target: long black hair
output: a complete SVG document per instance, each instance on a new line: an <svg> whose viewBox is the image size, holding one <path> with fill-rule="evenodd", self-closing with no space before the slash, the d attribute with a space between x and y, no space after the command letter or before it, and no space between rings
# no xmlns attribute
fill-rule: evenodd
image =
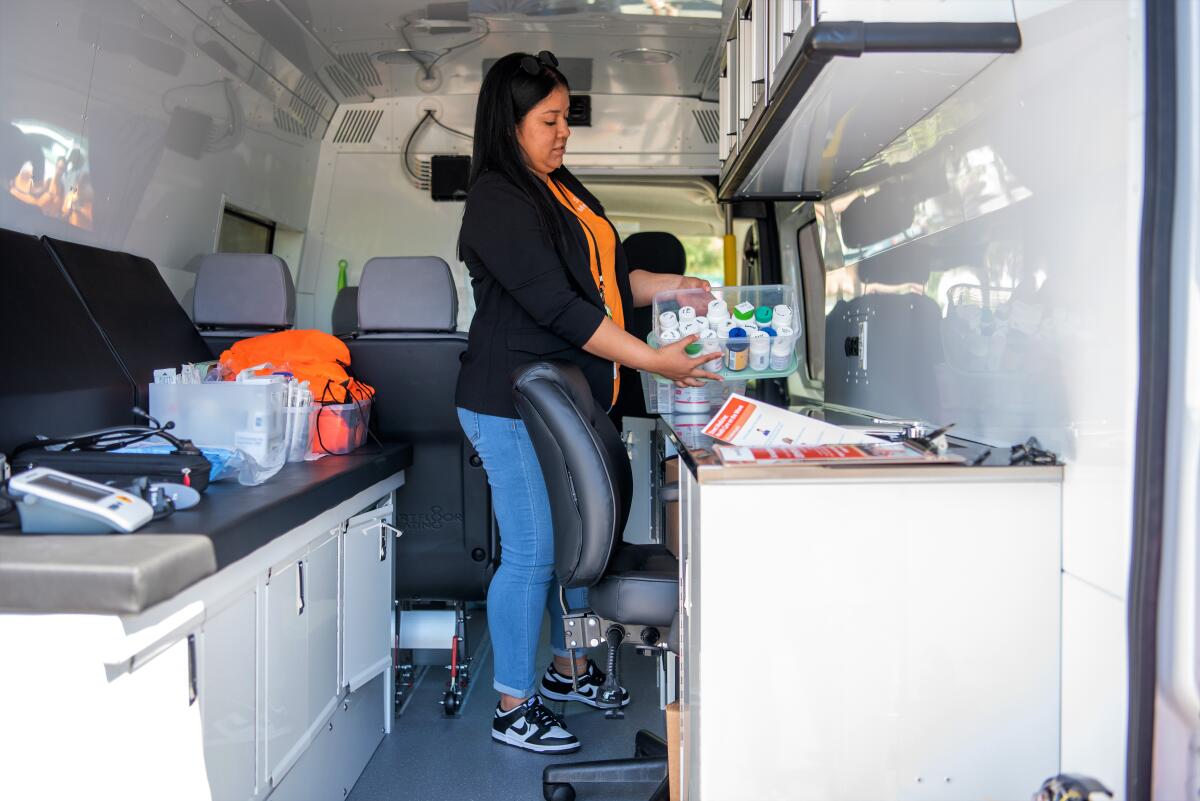
<svg viewBox="0 0 1200 801"><path fill-rule="evenodd" d="M569 91L569 83L558 69L526 53L516 52L498 59L489 70L481 84L475 121L473 153L468 184L469 190L485 171L500 173L523 192L534 205L543 228L556 248L561 235L559 217L547 190L526 165L516 138L516 129L528 112L560 86ZM522 67L522 60L528 58L535 61L540 69L537 74L531 74Z"/></svg>

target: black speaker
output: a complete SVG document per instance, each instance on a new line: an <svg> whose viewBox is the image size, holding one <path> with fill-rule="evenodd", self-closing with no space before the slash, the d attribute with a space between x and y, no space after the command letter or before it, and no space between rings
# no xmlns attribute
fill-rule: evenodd
<svg viewBox="0 0 1200 801"><path fill-rule="evenodd" d="M467 156L433 155L431 159L431 173L430 188L431 196L434 201L462 201L466 199L471 158Z"/></svg>

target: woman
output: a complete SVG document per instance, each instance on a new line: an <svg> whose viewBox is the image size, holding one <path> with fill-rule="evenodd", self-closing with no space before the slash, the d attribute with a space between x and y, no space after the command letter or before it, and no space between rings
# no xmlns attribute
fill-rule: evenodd
<svg viewBox="0 0 1200 801"><path fill-rule="evenodd" d="M495 687L501 694L493 719L493 739L531 751L561 753L579 749L579 742L538 697L579 701L594 706L604 676L586 656L576 662L579 690L572 689L570 656L563 643L558 585L554 576L552 523L546 488L527 432L513 405L510 381L515 367L547 358L564 359L580 366L598 403L610 408L618 390L619 363L693 385L716 377L683 351L695 336L656 351L623 330L624 310L649 303L657 291L708 286L701 280L628 269L616 233L596 199L561 165L570 131L567 122L569 88L554 56L544 50L537 57L516 52L498 60L485 76L478 101L469 191L458 245L470 273L476 305L456 392L459 420L487 472L500 533L502 558L488 593L488 617L495 655ZM544 608L549 611L554 659L538 683L535 662ZM586 590L571 590L566 595L572 608L586 605Z"/></svg>

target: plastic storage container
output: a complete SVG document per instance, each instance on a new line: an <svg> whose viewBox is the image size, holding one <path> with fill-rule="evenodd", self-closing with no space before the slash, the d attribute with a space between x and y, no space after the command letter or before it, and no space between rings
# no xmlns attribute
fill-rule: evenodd
<svg viewBox="0 0 1200 801"><path fill-rule="evenodd" d="M699 290L675 290L659 293L653 299L654 329L646 341L657 349L667 331L679 332L665 336L667 342L694 333L699 335L702 347L721 356L720 362L714 361L711 369L726 379L748 380L758 378L786 377L798 369L797 345L800 339L800 321L794 288L783 285L716 287L710 292ZM654 380L660 384L669 380L653 375ZM646 387L648 410L651 391Z"/></svg>
<svg viewBox="0 0 1200 801"><path fill-rule="evenodd" d="M174 421L173 435L193 441L198 446L214 448L241 449L253 456L260 464L274 464L281 461L286 429L285 401L286 387L283 383L253 384L230 382L195 384L149 384L150 415L163 422Z"/></svg>
<svg viewBox="0 0 1200 801"><path fill-rule="evenodd" d="M315 424L312 442L312 450L317 453L346 454L363 445L366 439L372 404L371 397L350 403L338 404L316 404Z"/></svg>

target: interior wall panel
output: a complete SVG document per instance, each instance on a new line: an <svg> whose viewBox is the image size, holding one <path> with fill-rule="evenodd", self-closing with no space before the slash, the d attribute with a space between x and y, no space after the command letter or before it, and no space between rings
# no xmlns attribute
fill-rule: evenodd
<svg viewBox="0 0 1200 801"><path fill-rule="evenodd" d="M190 308L191 258L212 250L223 200L301 231L306 228L323 126L305 133L294 125L295 116L280 111L278 98L264 93L261 79L248 80L257 69L239 51L214 49L217 32L178 0L30 0L0 4L0 205L0 226L130 252L153 259L176 295Z"/></svg>

